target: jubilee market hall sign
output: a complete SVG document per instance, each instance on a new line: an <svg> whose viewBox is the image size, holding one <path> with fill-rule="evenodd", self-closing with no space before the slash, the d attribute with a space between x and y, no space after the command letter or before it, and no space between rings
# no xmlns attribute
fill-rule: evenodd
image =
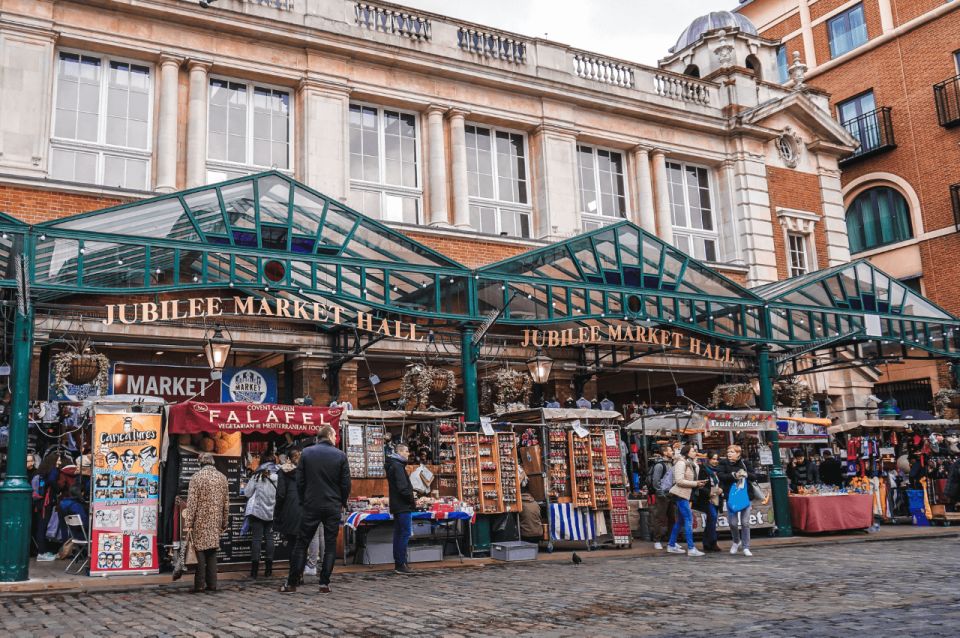
<svg viewBox="0 0 960 638"><path fill-rule="evenodd" d="M233 315L276 318L319 322L340 325L344 323L344 314L339 307L314 302L280 299L271 302L263 298L235 296L226 300L216 297L178 299L130 304L111 304L106 306L107 317L103 321L104 325L147 323L223 316L227 307L233 306ZM580 345L610 344L658 346L687 351L694 355L715 361L732 362L731 348L709 343L684 333L658 328L621 324L554 330L523 329L522 347L566 347ZM372 314L358 311L354 320L358 329L392 338L413 341L423 341L426 335L418 330L417 324L395 320L376 319Z"/></svg>

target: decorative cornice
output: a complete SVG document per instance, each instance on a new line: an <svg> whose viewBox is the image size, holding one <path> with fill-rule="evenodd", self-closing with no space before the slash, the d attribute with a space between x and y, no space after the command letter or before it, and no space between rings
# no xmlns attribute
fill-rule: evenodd
<svg viewBox="0 0 960 638"><path fill-rule="evenodd" d="M806 235L812 234L816 223L821 219L820 215L811 212L782 208L776 208L776 214L781 226L789 232L799 233Z"/></svg>

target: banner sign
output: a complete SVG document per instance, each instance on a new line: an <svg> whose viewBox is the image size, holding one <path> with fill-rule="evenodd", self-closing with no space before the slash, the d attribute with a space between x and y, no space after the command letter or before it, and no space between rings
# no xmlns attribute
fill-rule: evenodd
<svg viewBox="0 0 960 638"><path fill-rule="evenodd" d="M758 484L766 496L765 501L753 501L751 505L750 524L751 529L763 529L775 527L774 509L771 484L767 482ZM724 511L718 514L717 531L729 531L729 517L738 514L729 514L724 506ZM702 531L706 524L706 514L698 511L694 511L693 526L695 532Z"/></svg>
<svg viewBox="0 0 960 638"><path fill-rule="evenodd" d="M159 397L168 402L174 403L192 400L211 401L215 402L221 399L220 381L211 380L209 368L145 364L116 363L113 367L112 381L112 394L127 394Z"/></svg>
<svg viewBox="0 0 960 638"><path fill-rule="evenodd" d="M707 431L722 431L726 432L747 431L774 431L776 427L775 414L771 412L757 411L712 411L710 412L695 412L692 422L697 423Z"/></svg>
<svg viewBox="0 0 960 638"><path fill-rule="evenodd" d="M159 491L159 452L161 437L161 416L157 414L133 413L95 413L92 438L93 462L91 497L90 575L101 575L136 573L159 573L157 537Z"/></svg>
<svg viewBox="0 0 960 638"><path fill-rule="evenodd" d="M51 365L48 384L50 401L81 402L85 400L97 398L101 396L100 389L95 383L77 384L73 384L68 381L65 383L62 391L56 387L54 370Z"/></svg>
<svg viewBox="0 0 960 638"><path fill-rule="evenodd" d="M222 383L222 396L217 398L225 403L253 403L260 404L277 402L277 375L275 370L260 368L238 368L228 367L223 370ZM210 400L208 396L203 398Z"/></svg>
<svg viewBox="0 0 960 638"><path fill-rule="evenodd" d="M789 420L781 420L777 422L777 428L781 436L781 442L827 442L829 438L827 430L825 426L811 423L806 423Z"/></svg>
<svg viewBox="0 0 960 638"><path fill-rule="evenodd" d="M206 432L248 433L252 432L265 433L271 432L310 435L316 435L327 424L339 432L339 421L343 409L325 407L267 404L213 403L188 402L171 406L169 431L174 434L186 434Z"/></svg>

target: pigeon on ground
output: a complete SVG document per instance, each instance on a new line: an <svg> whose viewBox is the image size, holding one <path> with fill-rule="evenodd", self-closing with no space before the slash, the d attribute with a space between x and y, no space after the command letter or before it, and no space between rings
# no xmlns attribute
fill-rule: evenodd
<svg viewBox="0 0 960 638"><path fill-rule="evenodd" d="M572 560L573 564L578 565L582 563L583 562L580 556L575 552L572 555Z"/></svg>

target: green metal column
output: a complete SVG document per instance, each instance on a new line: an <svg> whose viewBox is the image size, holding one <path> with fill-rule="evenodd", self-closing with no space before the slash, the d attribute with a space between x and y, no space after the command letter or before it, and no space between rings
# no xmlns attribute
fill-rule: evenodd
<svg viewBox="0 0 960 638"><path fill-rule="evenodd" d="M478 423L480 419L479 408L479 398L477 376L477 349L473 344L474 328L464 326L461 330L461 353L465 419L469 423Z"/></svg>
<svg viewBox="0 0 960 638"><path fill-rule="evenodd" d="M781 537L792 536L792 528L789 507L787 478L782 467L779 443L779 432L775 430L768 433L772 449L773 467L770 477L777 533ZM774 410L773 391L773 369L770 357L770 347L765 344L758 347L757 357L760 392L759 401L761 410L770 411Z"/></svg>
<svg viewBox="0 0 960 638"><path fill-rule="evenodd" d="M34 313L28 299L18 305L15 316L12 371L13 377L12 404L9 425L9 439L6 477L0 484L0 582L23 581L28 579L29 542L31 527L31 487L26 474L26 462L28 427L28 417Z"/></svg>

